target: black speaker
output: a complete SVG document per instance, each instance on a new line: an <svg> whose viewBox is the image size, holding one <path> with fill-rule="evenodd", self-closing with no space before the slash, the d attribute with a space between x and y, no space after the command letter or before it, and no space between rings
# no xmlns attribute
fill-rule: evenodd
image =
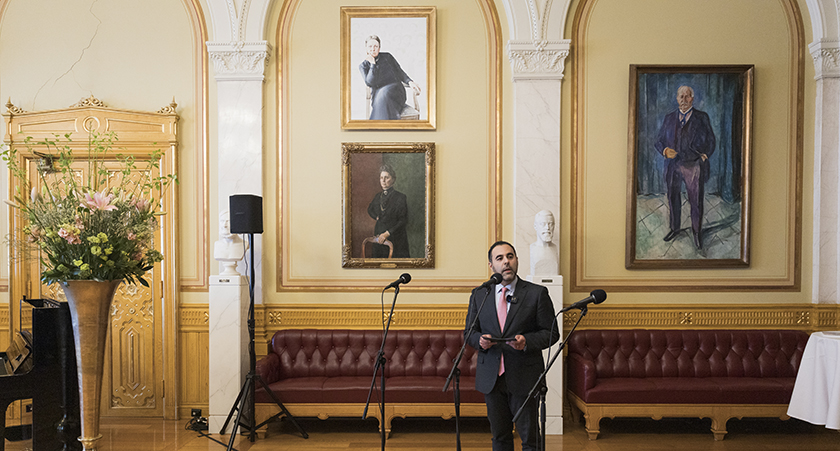
<svg viewBox="0 0 840 451"><path fill-rule="evenodd" d="M259 234L263 233L263 224L262 197L254 195L242 194L238 194L229 196L230 224L230 229L231 233L252 233Z"/></svg>

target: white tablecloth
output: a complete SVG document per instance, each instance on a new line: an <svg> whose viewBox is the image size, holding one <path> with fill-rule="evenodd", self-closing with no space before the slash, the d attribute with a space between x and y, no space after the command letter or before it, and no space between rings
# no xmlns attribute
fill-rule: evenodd
<svg viewBox="0 0 840 451"><path fill-rule="evenodd" d="M788 415L817 425L823 425L831 429L840 429L840 332L816 332L811 335L804 351L788 410Z"/></svg>

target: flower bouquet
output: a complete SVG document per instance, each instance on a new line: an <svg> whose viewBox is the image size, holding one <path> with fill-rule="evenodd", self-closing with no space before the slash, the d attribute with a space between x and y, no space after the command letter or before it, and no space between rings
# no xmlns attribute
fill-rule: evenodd
<svg viewBox="0 0 840 451"><path fill-rule="evenodd" d="M40 157L36 175L31 178L15 148L8 148L0 154L10 170L17 188L13 201L5 201L22 212L26 219L22 234L14 234L10 241L18 257L39 257L42 267L41 280L47 284L59 282L67 297L72 319L79 384L82 443L86 451L96 449L95 442L99 440L99 410L109 310L119 284L125 281L150 286L143 276L164 256L154 248L153 238L158 223L160 201L167 189L177 178L174 174L158 175L162 151L155 151L139 166L132 155L113 154L112 148L117 139L114 133L101 134L90 132L85 155L77 160L73 150L84 146L73 145L69 134L33 143L29 137L23 141L29 152ZM47 153L35 151L34 147L46 149Z"/></svg>
<svg viewBox="0 0 840 451"><path fill-rule="evenodd" d="M25 199L19 187L13 202L6 201L24 214L28 222L23 231L23 236L11 241L23 256L42 255L42 281L47 284L71 280L93 280L102 281L123 280L149 286L143 275L164 257L153 247L152 238L158 224L156 217L165 213L158 211L159 202L165 191L178 178L173 174L154 176L158 171L161 153L158 149L151 156L148 164L139 169L133 156L119 154L110 156L117 137L113 132L102 134L91 132L88 137L87 154L80 158L81 166L77 163L69 134L34 143L29 136L23 141L30 151L41 157L38 169L38 186L32 186L25 169L21 167L14 148L6 149L1 155L14 177L23 183L29 199ZM106 156L117 160L118 170L108 169L104 163ZM48 150L46 154L33 151L33 144Z"/></svg>

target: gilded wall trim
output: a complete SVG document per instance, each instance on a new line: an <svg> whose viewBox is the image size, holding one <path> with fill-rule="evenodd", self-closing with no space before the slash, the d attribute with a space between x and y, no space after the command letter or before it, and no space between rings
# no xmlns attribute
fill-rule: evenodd
<svg viewBox="0 0 840 451"><path fill-rule="evenodd" d="M639 328L662 329L793 329L811 332L821 330L840 330L840 305L824 304L733 305L729 304L700 304L696 305L666 306L652 305L592 306L578 329L618 329ZM271 333L276 330L309 328L320 329L376 329L382 327L389 311L387 305L384 314L379 306L348 304L344 305L324 304L287 305L260 304L255 306L256 334L270 340ZM405 329L460 329L464 327L466 305L454 304L424 305L398 305L394 312L392 328ZM179 325L182 332L208 331L208 305L184 305L180 308ZM564 327L568 330L578 318L579 310L565 313L563 319ZM0 322L3 317L0 309Z"/></svg>
<svg viewBox="0 0 840 451"><path fill-rule="evenodd" d="M195 305L182 305L179 309L179 332L207 332L209 325L209 306L205 304L197 304Z"/></svg>

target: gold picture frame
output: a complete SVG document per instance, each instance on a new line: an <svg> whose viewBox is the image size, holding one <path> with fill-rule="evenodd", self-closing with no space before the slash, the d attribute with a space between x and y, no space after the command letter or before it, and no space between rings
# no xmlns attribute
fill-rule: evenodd
<svg viewBox="0 0 840 451"><path fill-rule="evenodd" d="M415 143L342 143L343 227L342 268L434 268L434 156L435 144L427 142Z"/></svg>
<svg viewBox="0 0 840 451"><path fill-rule="evenodd" d="M436 129L436 7L340 7L341 41L341 129L378 130L392 130L396 129L417 130ZM368 62L368 41L373 41L370 36L376 36L378 52L373 58L374 64ZM405 93L405 102L401 101Z"/></svg>
<svg viewBox="0 0 840 451"><path fill-rule="evenodd" d="M625 267L631 269L716 268L750 266L750 197L754 65L630 65L630 86L628 147L627 224Z"/></svg>

